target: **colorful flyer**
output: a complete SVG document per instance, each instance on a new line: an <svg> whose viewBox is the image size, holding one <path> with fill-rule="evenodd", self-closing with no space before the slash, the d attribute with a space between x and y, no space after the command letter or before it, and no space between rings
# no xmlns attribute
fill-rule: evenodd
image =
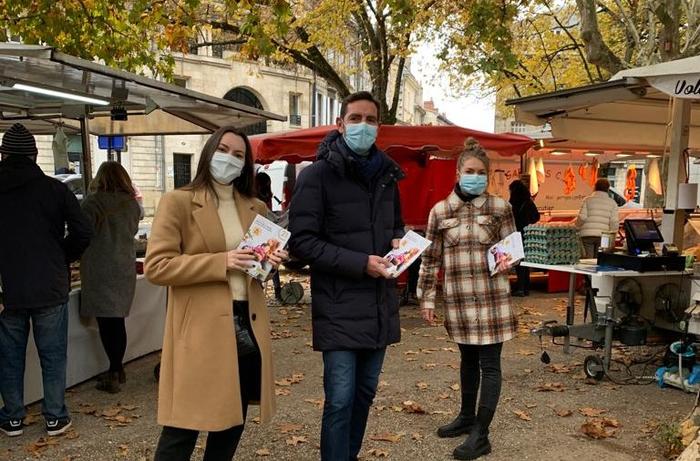
<svg viewBox="0 0 700 461"><path fill-rule="evenodd" d="M243 239L239 244L238 249L249 249L253 251L256 259L253 266L245 271L248 275L261 281L265 281L268 277L272 269L272 265L269 261L269 255L279 249L283 249L286 245L291 235L288 231L260 215L257 215Z"/></svg>
<svg viewBox="0 0 700 461"><path fill-rule="evenodd" d="M492 276L498 273L506 271L518 262L525 258L524 250L521 233L519 232L514 232L490 248L487 253L487 259L490 272Z"/></svg>
<svg viewBox="0 0 700 461"><path fill-rule="evenodd" d="M432 242L426 239L414 231L408 231L400 241L399 248L391 250L385 257L392 265L388 270L392 277L397 278L403 272L429 247Z"/></svg>

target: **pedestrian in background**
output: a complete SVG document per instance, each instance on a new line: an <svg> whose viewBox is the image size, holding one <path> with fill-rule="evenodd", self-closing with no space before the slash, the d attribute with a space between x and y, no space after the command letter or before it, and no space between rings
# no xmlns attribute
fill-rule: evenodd
<svg viewBox="0 0 700 461"><path fill-rule="evenodd" d="M458 160L457 183L452 193L444 200L435 205L430 213L426 236L433 244L424 252L420 273L419 288L423 318L430 324L434 323L437 298L438 274L444 273L442 284L446 329L451 339L458 344L461 358L460 370L461 408L455 420L437 429L438 437L457 437L464 434L469 434L465 441L453 451L455 459L466 460L476 459L491 452L489 429L499 401L502 381L501 364L501 350L504 342L515 337L517 321L513 311L508 275L505 271L491 277L487 260L489 248L516 230L511 207L505 200L487 193L489 166L489 160L486 153L476 140L469 138Z"/></svg>
<svg viewBox="0 0 700 461"><path fill-rule="evenodd" d="M92 230L75 196L65 184L44 174L36 162L38 154L35 139L23 125L15 124L4 134L0 148L0 213L2 217L0 228L0 277L2 285L4 311L0 312L0 395L4 404L0 411L0 431L9 436L20 436L23 432L23 421L26 415L23 391L26 352L30 323L42 368L43 397L42 408L47 434L53 436L63 434L72 424L65 400L68 330L68 308L70 288L70 262L77 261L90 242Z"/></svg>
<svg viewBox="0 0 700 461"><path fill-rule="evenodd" d="M110 161L102 163L90 185L89 194L81 204L82 209L94 228L95 234L81 261L81 292L80 315L86 317L96 317L101 341L109 361L109 369L98 380L97 389L116 394L126 379L123 364L127 343L125 319L129 314L134 296L136 282L135 253L134 239L138 229L141 212L131 180L127 172L118 162Z"/></svg>
<svg viewBox="0 0 700 461"><path fill-rule="evenodd" d="M596 258L599 250L601 237L604 232L613 232L617 233L619 229L619 211L616 202L608 195L610 187L610 182L606 179L599 179L595 184L594 192L588 197L583 202L577 218L576 222L583 245L584 253L584 258Z"/></svg>
<svg viewBox="0 0 700 461"><path fill-rule="evenodd" d="M510 198L509 202L512 208L517 232L523 233L525 228L529 225L537 223L540 218L540 214L533 200L528 188L521 179L515 179L509 186L510 194ZM517 276L517 288L511 295L520 297L529 296L530 282L530 273L528 268L518 264L515 269Z"/></svg>

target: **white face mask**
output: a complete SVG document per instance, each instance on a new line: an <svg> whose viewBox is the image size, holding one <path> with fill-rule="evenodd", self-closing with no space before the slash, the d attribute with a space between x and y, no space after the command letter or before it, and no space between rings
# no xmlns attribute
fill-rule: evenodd
<svg viewBox="0 0 700 461"><path fill-rule="evenodd" d="M218 151L213 154L210 164L210 171L214 179L221 184L229 184L239 177L245 163L244 159L239 158L224 152Z"/></svg>

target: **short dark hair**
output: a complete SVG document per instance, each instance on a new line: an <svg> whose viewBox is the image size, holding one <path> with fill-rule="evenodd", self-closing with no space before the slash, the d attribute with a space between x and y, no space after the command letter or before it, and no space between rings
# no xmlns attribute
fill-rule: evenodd
<svg viewBox="0 0 700 461"><path fill-rule="evenodd" d="M233 184L240 194L247 197L254 198L256 190L255 185L254 162L252 148L247 136L243 131L233 126L223 126L212 134L203 147L200 157L195 177L190 184L182 187L186 190L206 189L216 198L216 194L213 187L214 180L209 167L211 160L219 145L223 136L227 133L231 133L241 138L244 142L246 151L245 154L245 162L239 177L234 180Z"/></svg>
<svg viewBox="0 0 700 461"><path fill-rule="evenodd" d="M370 101L376 106L377 110L377 115L379 119L381 113L381 109L379 101L377 101L371 93L367 91L359 91L349 95L342 101L340 113L340 119L344 118L347 113L347 108L349 104L354 102L361 101Z"/></svg>
<svg viewBox="0 0 700 461"><path fill-rule="evenodd" d="M595 191L608 192L610 188L610 183L608 179L602 178L603 179L598 179L595 184Z"/></svg>

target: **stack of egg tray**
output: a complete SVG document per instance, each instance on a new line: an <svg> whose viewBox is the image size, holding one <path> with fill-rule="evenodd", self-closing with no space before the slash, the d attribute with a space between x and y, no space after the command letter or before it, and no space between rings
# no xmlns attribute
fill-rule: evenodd
<svg viewBox="0 0 700 461"><path fill-rule="evenodd" d="M578 232L575 226L568 224L545 223L527 226L524 231L524 239L525 261L541 264L558 265L576 264L579 261L581 253L581 245Z"/></svg>

